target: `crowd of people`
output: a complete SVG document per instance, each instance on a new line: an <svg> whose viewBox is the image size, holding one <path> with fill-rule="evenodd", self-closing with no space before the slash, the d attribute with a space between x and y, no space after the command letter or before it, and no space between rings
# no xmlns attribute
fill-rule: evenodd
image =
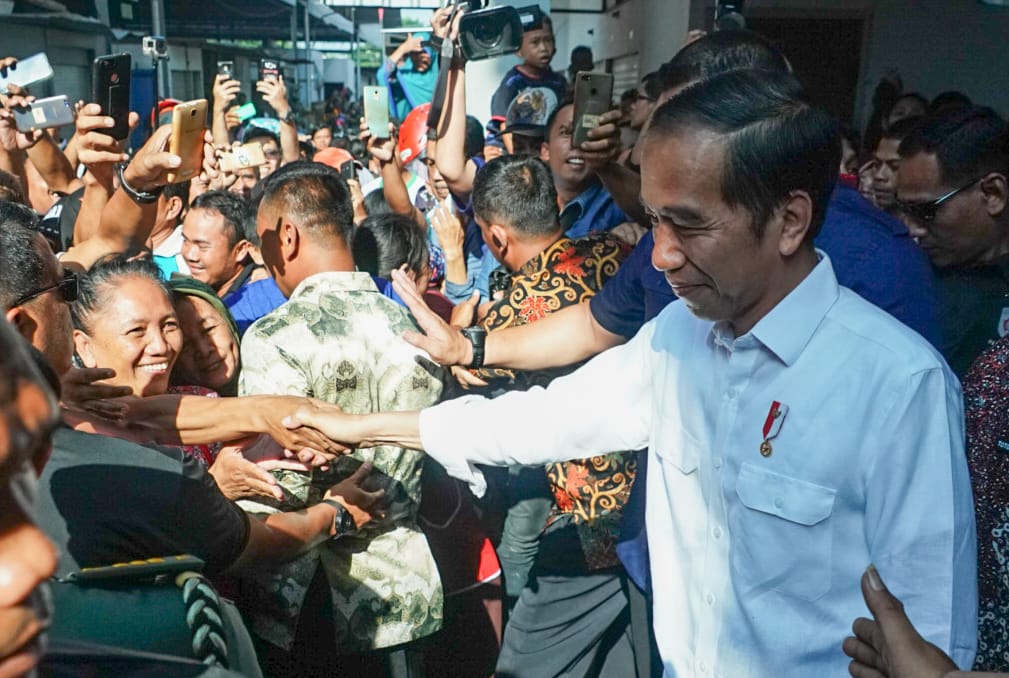
<svg viewBox="0 0 1009 678"><path fill-rule="evenodd" d="M699 32L597 119L585 142L575 146L574 75L594 68L590 49L575 48L567 75L557 70L551 17L526 25L517 65L502 78L485 122L466 111L466 60L441 44L458 39L461 12L435 10L429 34L411 34L383 63L378 82L389 91L389 129L370 129L344 91L333 118L299 129L281 76L255 83L276 117L240 119L240 82L223 73L215 78L196 176L177 182L170 100L151 113L157 128L139 149L109 136L115 121L96 102L80 102L71 133L18 130L13 112L32 104L31 92L14 86L0 97L0 516L0 676L42 675L455 676L775 676L940 677L961 670L1009 671L1009 127L1000 115L953 90L928 101L891 76L878 86L868 127L858 134L808 99L785 54L750 30Z"/></svg>

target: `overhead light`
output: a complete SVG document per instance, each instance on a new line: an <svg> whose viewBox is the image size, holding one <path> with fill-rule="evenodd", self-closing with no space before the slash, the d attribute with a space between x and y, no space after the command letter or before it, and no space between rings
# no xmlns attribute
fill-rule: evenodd
<svg viewBox="0 0 1009 678"><path fill-rule="evenodd" d="M981 4L992 6L1001 7L1009 7L1009 0L979 0Z"/></svg>

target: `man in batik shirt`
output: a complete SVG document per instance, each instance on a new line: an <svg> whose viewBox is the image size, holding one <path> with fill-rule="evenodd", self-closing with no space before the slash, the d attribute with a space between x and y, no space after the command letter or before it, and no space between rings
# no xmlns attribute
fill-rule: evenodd
<svg viewBox="0 0 1009 678"><path fill-rule="evenodd" d="M532 536L540 536L540 548L527 584L515 592L514 581L508 589L519 596L506 629L497 671L502 675L626 675L634 664L625 591L628 582L615 552L621 509L629 496L635 473L635 456L627 452L614 452L603 456L555 464L542 468L524 468L512 478L522 483L546 480L554 501L538 502L536 497L526 498L511 508L499 550L506 576L518 569L508 563L519 530L533 531ZM512 274L506 296L492 305L478 324L489 332L534 322L557 310L588 300L616 273L625 252L618 240L602 235L573 240L565 237L558 220L556 195L548 168L537 159L510 156L492 160L476 177L473 193L474 216L492 253ZM574 366L557 371L528 372L483 368L473 372L493 390L525 390L532 386L544 386Z"/></svg>
<svg viewBox="0 0 1009 678"><path fill-rule="evenodd" d="M437 402L443 389L443 371L400 337L406 329L417 329L408 311L380 293L367 273L356 273L346 235L353 226L351 199L346 184L333 169L314 163L296 163L282 168L268 178L257 220L264 262L289 301L255 323L243 337L240 393L304 394L338 405L346 412L359 413L418 408ZM397 647L432 634L441 627L442 592L438 573L426 540L416 522L420 498L422 453L384 445L334 460L329 470L276 472L285 497L276 507L246 501L242 506L251 512L297 509L321 501L321 491L368 460L386 494L386 515L353 535L324 543L288 565L253 577L243 591L252 628L262 638L288 652L278 661L296 675L323 668L333 653L356 653ZM387 668L391 675L412 675L418 659L413 654L391 658ZM331 615L335 636L318 633ZM330 592L331 608L318 602L326 588ZM275 664L270 672L283 673ZM306 634L316 641L304 643ZM318 572L320 562L325 581Z"/></svg>

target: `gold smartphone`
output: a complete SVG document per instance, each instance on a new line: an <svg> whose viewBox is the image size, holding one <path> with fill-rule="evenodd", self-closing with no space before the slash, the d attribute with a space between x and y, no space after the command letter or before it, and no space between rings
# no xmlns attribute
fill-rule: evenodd
<svg viewBox="0 0 1009 678"><path fill-rule="evenodd" d="M169 151L182 159L182 163L175 171L168 174L168 183L180 183L191 179L199 174L202 166L204 138L207 110L207 99L198 99L176 105L173 110L172 129Z"/></svg>

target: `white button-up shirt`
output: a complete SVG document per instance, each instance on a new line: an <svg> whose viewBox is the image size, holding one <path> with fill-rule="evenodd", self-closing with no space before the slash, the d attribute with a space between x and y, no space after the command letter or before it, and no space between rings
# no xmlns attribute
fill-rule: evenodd
<svg viewBox="0 0 1009 678"><path fill-rule="evenodd" d="M867 615L860 589L860 575L873 562L891 591L903 600L910 618L926 638L949 653L960 667L970 667L976 650L976 546L971 489L965 462L962 399L956 378L926 340L838 284L828 258L823 256L814 271L748 333L735 339L727 326L696 319L682 303L674 303L627 344L604 353L548 388L508 394L492 401L468 397L424 410L419 421L424 448L454 475L470 482L479 493L483 480L472 464L535 464L557 461L555 451L577 449L583 457L613 449L650 448L646 513L654 599L654 629L667 676L845 676L848 661L840 647L854 617ZM766 457L760 452L765 422L774 401L788 407Z"/></svg>

